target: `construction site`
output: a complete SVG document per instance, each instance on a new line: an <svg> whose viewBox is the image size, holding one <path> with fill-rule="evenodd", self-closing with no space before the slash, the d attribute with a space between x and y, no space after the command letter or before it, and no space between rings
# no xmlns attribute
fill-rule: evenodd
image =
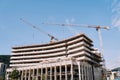
<svg viewBox="0 0 120 80"><path fill-rule="evenodd" d="M19 80L100 80L105 79L105 62L103 55L98 49L94 47L93 42L90 38L83 33L78 34L70 38L62 40L59 41L57 38L50 34L49 34L35 26L28 22L22 19L21 19L23 22L29 25L47 35L51 38L51 41L48 43L44 44L30 45L22 46L18 46L12 47L12 51L11 56L12 54L10 61L10 68L7 69L6 76L6 80L11 80L11 78L9 78L9 74L11 74L13 70L13 69L17 69L21 75L20 76L18 79ZM88 26L82 25L83 26L83 27L94 28L98 31L101 49L102 51L102 38L100 34L100 29L108 29L108 27L92 26ZM51 25L70 26L81 26L81 25L69 24L53 24Z"/></svg>

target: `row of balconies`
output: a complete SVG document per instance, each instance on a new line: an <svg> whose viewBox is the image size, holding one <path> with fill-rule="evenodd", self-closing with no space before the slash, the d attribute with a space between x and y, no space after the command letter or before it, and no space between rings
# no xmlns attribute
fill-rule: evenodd
<svg viewBox="0 0 120 80"><path fill-rule="evenodd" d="M49 60L56 59L54 60L60 59L60 57L56 57L54 58L49 58L45 59L43 58L39 59L41 58L35 59L36 58L32 59L25 59L27 60L23 59L25 60L20 59L16 60L11 60L10 63L17 63L22 62L26 62L39 61L40 62Z"/></svg>
<svg viewBox="0 0 120 80"><path fill-rule="evenodd" d="M93 60L90 58L86 56L84 56L81 58L82 57L75 58L80 61L82 60L83 61L88 61L97 65L101 65L99 63L94 60Z"/></svg>
<svg viewBox="0 0 120 80"><path fill-rule="evenodd" d="M18 55L31 54L39 54L39 56L41 52L42 54L47 53L55 53L53 52L57 53L58 51L58 53L64 51L65 51L66 47L61 47L63 48L58 48L49 50L45 50L37 51L25 52L21 53L23 52L19 53L12 53L12 55ZM77 43L73 45L68 46L67 48L68 50L75 47L79 46L85 44L83 45L89 46L84 42L79 42L81 43Z"/></svg>
<svg viewBox="0 0 120 80"><path fill-rule="evenodd" d="M19 53L12 53L12 55L17 55L15 56L20 55L28 55L26 54L30 55L30 54L34 55L32 54L37 55L37 54L40 55L44 54L45 52L45 54L48 53L48 54L52 53L56 53L57 54L61 52L64 52L66 49L67 48L63 47L61 48L57 49L59 48L55 49L47 50L39 51L35 51L31 52L33 51L29 52L25 52L21 53L23 52ZM87 46L87 44L83 42L81 42L73 45L71 45L67 47L68 50L71 50L73 48L74 50L74 47L78 48L78 46L81 47L79 46L83 44ZM40 54L41 52L42 54Z"/></svg>
<svg viewBox="0 0 120 80"><path fill-rule="evenodd" d="M61 47L63 48L58 48L49 50L45 50L37 51L23 52L16 53L12 53L12 55L18 55L31 54L39 54L40 56L40 53L44 54L45 53L49 53L47 52L51 53L56 52L61 52L66 49L64 48L66 47Z"/></svg>
<svg viewBox="0 0 120 80"><path fill-rule="evenodd" d="M65 46L66 45L65 41L64 43L57 44L55 45L51 45L42 47L38 47L34 48L35 47L31 48L25 48L19 49L15 49L11 50L14 52L21 51L26 51L29 50L27 51L32 50L42 50L43 48L43 50L47 48L47 49L51 48L49 49L61 46ZM67 43L68 45L74 42L74 43L79 43L80 40L85 40L86 41L88 40L83 37L82 37L68 42ZM75 42L75 41L76 41L77 42ZM88 44L87 43L87 45L88 45Z"/></svg>
<svg viewBox="0 0 120 80"><path fill-rule="evenodd" d="M46 55L44 54L44 55L33 55L33 56L18 56L18 57L11 57L11 61L10 61L12 63L12 62L16 62L16 63L25 61L24 62L34 62L34 61L40 61L44 59L46 60L46 59L50 59L50 56L54 56L54 57L51 57L51 60L52 58L58 58L58 57L65 56L66 53L64 52L63 53L58 53L58 54L49 54L49 55ZM81 52L79 51L79 49L75 49L75 50L73 50L73 52L72 51L68 51L68 55L69 55L69 57L76 57L86 53L85 54L91 57L91 58L94 58L94 56L90 55L89 53L83 51ZM83 48L88 51L90 50L84 47ZM46 58L43 58L43 57L46 57ZM76 53L75 51L77 51ZM73 55L72 53L74 53ZM59 56L60 54L61 56ZM15 61L14 59L16 59ZM23 58L24 60L22 60ZM58 55L58 57L57 56ZM75 53L74 52L75 52ZM99 60L99 59L98 60Z"/></svg>
<svg viewBox="0 0 120 80"><path fill-rule="evenodd" d="M45 67L48 66L46 67L54 66L58 66L62 65L60 66L67 64L71 64L71 60L67 61L64 60L60 61L56 61L58 60L51 62L53 61L48 62L44 62L44 59L43 62L37 63L18 63L10 64L10 67L16 67L27 66L31 66L32 69L35 65L36 68L37 66L41 67Z"/></svg>
<svg viewBox="0 0 120 80"><path fill-rule="evenodd" d="M38 58L42 56L31 56L30 57L35 59L25 59L23 60L19 58L16 58L19 60L13 60L9 61L12 63L15 62L13 63L25 62L29 62L40 61L40 62L44 60L57 59L60 57L51 58L47 57L49 58ZM79 56L80 55L85 54L89 55L89 53L84 53L84 51L80 52L75 53L77 54L70 54L69 57ZM25 58L30 58L28 57L22 57ZM37 59L34 58L38 57ZM12 56L11 60L13 58ZM64 52L64 54L65 54L65 53ZM64 56L64 55L63 54L63 56Z"/></svg>
<svg viewBox="0 0 120 80"><path fill-rule="evenodd" d="M22 66L26 66L39 65L41 63L27 63L23 64L18 63L14 64L10 64L10 67L16 66L20 66L18 67ZM78 60L82 60L89 61L87 60L92 61L91 59L85 56L81 56L83 57L79 57L75 58ZM49 63L48 63L45 65L44 66L52 65L50 61ZM70 62L68 61L67 63L65 62L63 61L61 64L63 63L63 65L66 63L67 64ZM55 65L61 65L59 64L61 63L57 64ZM92 62L97 63L95 61ZM43 63L45 62L42 63L45 64L47 62ZM53 65L55 63L54 61Z"/></svg>
<svg viewBox="0 0 120 80"><path fill-rule="evenodd" d="M14 52L15 51L26 51L29 50L27 51L32 50L43 50L47 48L49 49L50 48L55 48L56 46L56 48L60 46L64 46L66 44L64 43L60 43L62 44L51 46L52 45L47 46L37 47L23 48L19 49L15 49L11 50Z"/></svg>
<svg viewBox="0 0 120 80"><path fill-rule="evenodd" d="M46 58L51 56L55 56L59 55L57 56L61 55L65 55L66 53L64 50L63 52L55 53L47 54L43 54L39 55L41 54L35 55L30 55L26 56L28 55L24 56L25 55L21 56L14 56L16 57L12 56L11 59L22 59L29 58L42 57L40 58L46 57ZM79 51L83 49L86 50L90 50L83 46L81 47L79 47L72 50L68 50L67 54L68 53L69 54L70 53L74 53L75 51Z"/></svg>
<svg viewBox="0 0 120 80"><path fill-rule="evenodd" d="M40 49L53 48L51 47L55 48L54 47L62 46L66 44L65 42L57 44L53 45L46 46L38 47L33 48L35 47L31 48L33 47L29 48L24 48L18 49L14 49L11 51L18 51L25 50L29 50L34 49L32 50L36 49ZM69 43L75 42L84 38L82 37L68 42Z"/></svg>

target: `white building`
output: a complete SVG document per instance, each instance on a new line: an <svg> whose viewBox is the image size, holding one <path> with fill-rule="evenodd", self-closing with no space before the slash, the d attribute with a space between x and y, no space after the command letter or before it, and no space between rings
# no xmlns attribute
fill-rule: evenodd
<svg viewBox="0 0 120 80"><path fill-rule="evenodd" d="M12 56L10 62L10 67L11 68L7 69L7 76L9 75L14 68L17 68L21 74L21 78L17 80L34 80L32 79L38 80L42 80L43 78L46 80L101 80L102 76L102 74L101 61L102 61L100 52L93 48L92 40L89 38L84 34L79 34L71 38L60 41L50 43L46 44L22 46L12 48ZM7 79L7 80L11 79L7 77Z"/></svg>
<svg viewBox="0 0 120 80"><path fill-rule="evenodd" d="M120 70L111 70L113 71L109 71L107 80L120 80Z"/></svg>

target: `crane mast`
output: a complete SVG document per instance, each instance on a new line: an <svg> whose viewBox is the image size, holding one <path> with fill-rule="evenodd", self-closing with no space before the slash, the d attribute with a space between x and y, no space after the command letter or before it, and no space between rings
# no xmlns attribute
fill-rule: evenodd
<svg viewBox="0 0 120 80"><path fill-rule="evenodd" d="M51 38L50 42L53 42L53 40L58 41L58 39L52 35L47 33L47 32L44 31L30 23L21 18L20 19L20 20L29 25L35 29L43 33Z"/></svg>

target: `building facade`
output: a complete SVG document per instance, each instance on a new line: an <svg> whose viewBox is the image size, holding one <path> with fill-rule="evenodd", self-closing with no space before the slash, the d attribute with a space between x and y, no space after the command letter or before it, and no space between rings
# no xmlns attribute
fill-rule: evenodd
<svg viewBox="0 0 120 80"><path fill-rule="evenodd" d="M1 62L0 63L0 77L4 79L6 71L7 65Z"/></svg>
<svg viewBox="0 0 120 80"><path fill-rule="evenodd" d="M107 80L120 80L120 67L113 69L108 71L107 76Z"/></svg>
<svg viewBox="0 0 120 80"><path fill-rule="evenodd" d="M11 79L8 76L12 71L15 68L20 72L21 76L18 80L101 80L102 76L102 74L101 61L102 61L100 52L96 50L93 46L93 41L84 34L79 34L71 38L60 41L50 43L46 44L34 45L23 46L13 47L12 50L12 54L10 62L10 68L7 69L7 73L6 79L9 80Z"/></svg>

